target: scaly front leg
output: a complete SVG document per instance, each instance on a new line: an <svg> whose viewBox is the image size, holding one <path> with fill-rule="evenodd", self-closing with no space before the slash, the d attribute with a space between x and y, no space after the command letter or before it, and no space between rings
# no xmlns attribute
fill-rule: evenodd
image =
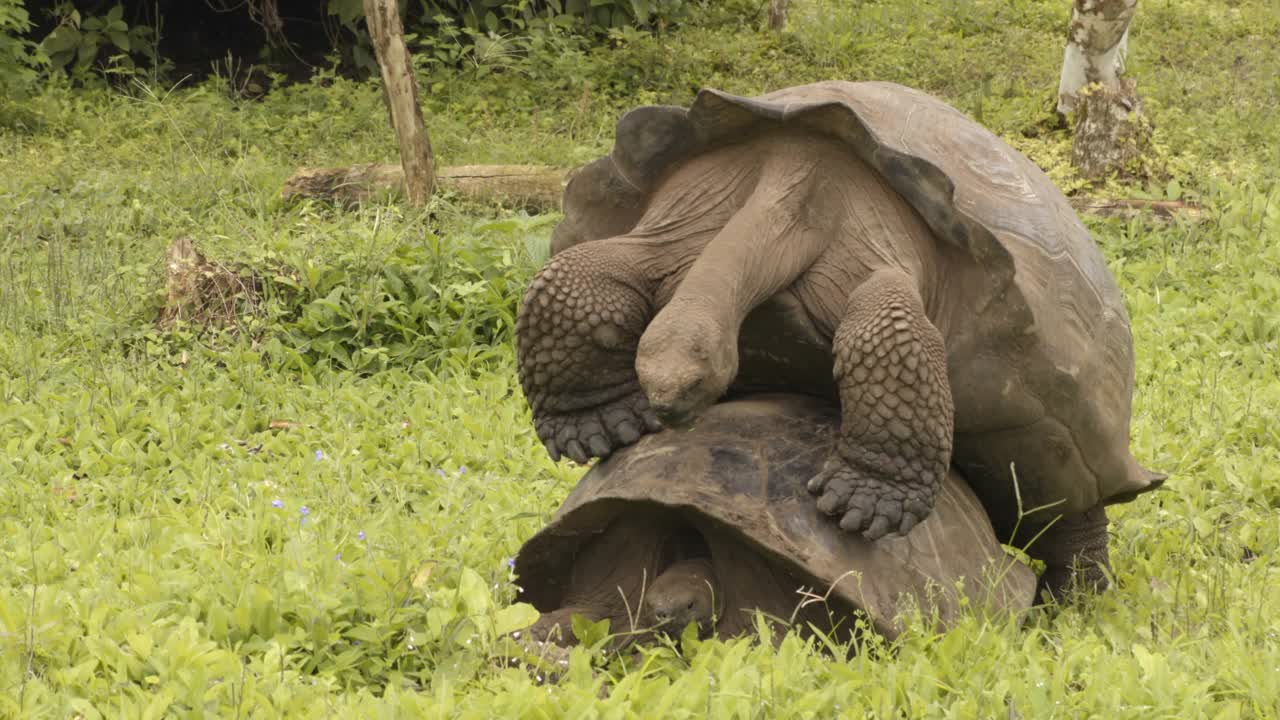
<svg viewBox="0 0 1280 720"><path fill-rule="evenodd" d="M953 406L941 333L927 320L917 288L909 275L897 270L879 270L852 293L834 339L835 371L842 407L842 425L836 447L823 468L808 484L809 491L820 496L817 501L819 511L839 518L840 527L873 540L892 532L905 534L931 512L950 462L953 432Z"/></svg>
<svg viewBox="0 0 1280 720"><path fill-rule="evenodd" d="M593 457L605 458L614 450L634 442L645 433L661 428L639 383L635 368L636 344L653 314L653 292L651 284L627 258L633 246L616 240L588 242L556 254L535 277L525 295L517 325L517 352L519 379L532 410L536 431L554 460L566 455L581 464Z"/></svg>

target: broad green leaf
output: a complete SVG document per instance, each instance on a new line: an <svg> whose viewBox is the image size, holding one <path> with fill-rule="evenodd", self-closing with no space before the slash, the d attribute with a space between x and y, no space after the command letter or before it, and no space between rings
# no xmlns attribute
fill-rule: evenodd
<svg viewBox="0 0 1280 720"><path fill-rule="evenodd" d="M574 637L585 647L594 647L604 642L608 638L610 627L610 620L606 618L598 621L592 621L584 616L575 613L571 615L571 625Z"/></svg>
<svg viewBox="0 0 1280 720"><path fill-rule="evenodd" d="M465 613L470 616L480 616L485 614L492 605L492 597L484 580L475 571L468 567L461 570L457 592Z"/></svg>
<svg viewBox="0 0 1280 720"><path fill-rule="evenodd" d="M496 635L501 636L528 627L538 620L540 614L533 606L526 603L515 603L496 611L494 620Z"/></svg>
<svg viewBox="0 0 1280 720"><path fill-rule="evenodd" d="M84 35L77 51L78 62L83 65L87 65L95 59L98 53L100 38L96 33L90 33Z"/></svg>
<svg viewBox="0 0 1280 720"><path fill-rule="evenodd" d="M42 43L47 53L53 54L76 49L80 43L81 37L80 31L69 25L61 25L46 37Z"/></svg>

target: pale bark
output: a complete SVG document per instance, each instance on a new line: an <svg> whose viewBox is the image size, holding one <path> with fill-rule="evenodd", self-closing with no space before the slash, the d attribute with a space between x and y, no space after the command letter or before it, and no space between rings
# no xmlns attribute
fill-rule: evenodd
<svg viewBox="0 0 1280 720"><path fill-rule="evenodd" d="M434 184L433 156L427 131L422 116L416 79L413 74L409 52L405 44L396 0L363 0L367 24L380 69L392 123L398 140L407 200L414 206L424 206L432 192Z"/></svg>
<svg viewBox="0 0 1280 720"><path fill-rule="evenodd" d="M769 0L768 13L768 26L770 30L777 31L783 30L786 26L789 0Z"/></svg>
<svg viewBox="0 0 1280 720"><path fill-rule="evenodd" d="M537 211L558 210L564 186L572 171L564 168L522 165L471 165L442 168L437 177L440 187L473 201L514 205ZM398 194L404 191L404 172L400 166L386 164L363 164L350 167L326 168L301 168L284 184L281 197L286 201L299 197L318 198L345 206L356 205L382 194Z"/></svg>
<svg viewBox="0 0 1280 720"><path fill-rule="evenodd" d="M1136 9L1137 0L1074 0L1070 27L1060 79L1057 108L1059 113L1067 115L1076 109L1081 88L1094 83L1113 89L1117 87L1124 68L1129 26Z"/></svg>

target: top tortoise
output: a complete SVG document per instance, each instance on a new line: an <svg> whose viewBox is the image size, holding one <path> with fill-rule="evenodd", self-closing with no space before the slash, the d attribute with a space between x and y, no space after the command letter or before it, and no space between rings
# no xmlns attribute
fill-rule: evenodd
<svg viewBox="0 0 1280 720"><path fill-rule="evenodd" d="M783 389L838 397L843 409L839 442L809 488L843 529L872 538L907 532L930 512L950 463L960 469L1009 543L1041 533L1030 554L1047 562L1050 590L1062 587L1080 562L1093 585L1105 585L1107 506L1159 486L1165 476L1140 467L1128 449L1135 361L1127 312L1099 250L1061 192L1030 160L964 115L925 93L890 83L821 82L747 99L704 89L690 108L642 106L620 119L613 151L576 174L564 192L564 219L553 235L553 256L527 289L518 323L519 374L540 437L554 459L603 457L662 426L684 427L730 390ZM1022 518L1018 509L1048 506L1058 522Z"/></svg>

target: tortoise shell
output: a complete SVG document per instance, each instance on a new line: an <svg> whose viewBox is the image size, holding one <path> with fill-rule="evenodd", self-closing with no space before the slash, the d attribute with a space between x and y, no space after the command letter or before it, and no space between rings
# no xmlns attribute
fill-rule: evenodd
<svg viewBox="0 0 1280 720"><path fill-rule="evenodd" d="M851 626L850 615L862 613L876 631L892 639L902 630L902 611L914 608L936 617L944 629L958 617L965 597L975 607L1019 612L1031 607L1036 583L1034 572L1002 550L981 503L955 471L946 480L934 512L906 535L872 542L843 532L818 511L804 484L820 467L831 448L839 419L838 409L823 400L799 395L767 394L714 404L689 431L663 430L621 450L587 472L546 526L524 544L514 561L523 600L544 613L597 603L596 614L614 619L613 629L638 614L643 598L643 582L664 570L663 544L693 532L704 538L726 610L716 630L723 636L749 631L752 610L838 634ZM796 613L806 591L827 598L818 612Z"/></svg>

